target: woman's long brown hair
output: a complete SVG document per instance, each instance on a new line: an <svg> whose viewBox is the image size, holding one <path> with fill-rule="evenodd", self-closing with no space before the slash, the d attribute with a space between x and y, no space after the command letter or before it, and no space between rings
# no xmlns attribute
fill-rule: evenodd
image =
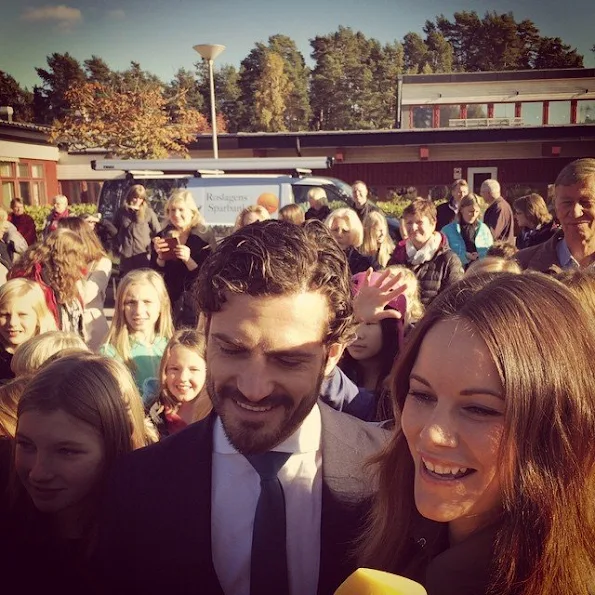
<svg viewBox="0 0 595 595"><path fill-rule="evenodd" d="M426 333L440 321L456 319L464 321L485 343L498 370L505 397L504 432L500 447L499 473L502 490L502 513L492 558L491 593L523 595L589 595L595 585L595 451L592 444L595 425L595 376L591 370L595 355L595 326L591 317L567 288L557 281L537 272L520 275L482 275L466 278L439 296L410 335L393 369L391 387L398 421L409 389L409 376ZM411 520L415 513L413 493L413 462L403 434L398 430L385 449L376 459L379 487L366 530L359 543L360 564L394 572L401 570L411 542Z"/></svg>

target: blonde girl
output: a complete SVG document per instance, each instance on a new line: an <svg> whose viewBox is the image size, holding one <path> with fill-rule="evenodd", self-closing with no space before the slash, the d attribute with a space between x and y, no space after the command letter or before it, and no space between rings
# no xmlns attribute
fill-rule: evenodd
<svg viewBox="0 0 595 595"><path fill-rule="evenodd" d="M168 225L153 239L153 251L152 262L155 268L163 273L165 283L174 311L174 316L178 321L185 302L185 295L191 288L198 276L201 266L214 248L216 244L213 232L207 225L196 204L190 191L183 189L178 189L173 192L165 207L165 211L169 221Z"/></svg>
<svg viewBox="0 0 595 595"><path fill-rule="evenodd" d="M406 309L404 323L404 330L405 334L423 317L425 310L420 298L420 292L418 279L412 271L406 267L401 265L392 265L388 268L395 276L400 275L402 284L404 284L404 294L406 298Z"/></svg>
<svg viewBox="0 0 595 595"><path fill-rule="evenodd" d="M234 231L236 231L252 223L268 220L270 219L270 214L262 205L250 205L244 208L238 215L235 222Z"/></svg>
<svg viewBox="0 0 595 595"><path fill-rule="evenodd" d="M14 438L16 430L17 420L17 410L19 401L30 379L27 375L11 380L0 386L0 440L7 438Z"/></svg>
<svg viewBox="0 0 595 595"><path fill-rule="evenodd" d="M386 217L381 213L377 211L372 211L364 218L363 225L363 242L359 252L365 255L370 256L375 258L381 267L386 267L395 248L395 245L390 236Z"/></svg>
<svg viewBox="0 0 595 595"><path fill-rule="evenodd" d="M190 424L207 416L213 407L205 389L206 371L205 353L206 349L205 334L193 329L181 329L176 332L168 344L161 361L159 395L157 400L150 409L149 415L162 437L175 433Z"/></svg>
<svg viewBox="0 0 595 595"><path fill-rule="evenodd" d="M67 217L60 220L58 224L59 229L64 228L75 232L83 242L84 258L86 265L86 273L82 282L84 309L83 316L84 334L89 348L93 351L97 351L105 339L109 330L109 326L104 311L104 305L107 288L112 271L112 264L101 244L97 235L81 217Z"/></svg>
<svg viewBox="0 0 595 595"><path fill-rule="evenodd" d="M77 334L54 330L33 337L17 347L11 362L11 368L16 377L19 377L32 374L51 358L62 351L69 350L78 350L87 351L88 349L85 343Z"/></svg>
<svg viewBox="0 0 595 595"><path fill-rule="evenodd" d="M35 336L56 329L55 320L47 306L43 292L38 284L27 279L12 279L0 287L0 380L8 379L15 377L10 366L13 355L18 346Z"/></svg>
<svg viewBox="0 0 595 595"><path fill-rule="evenodd" d="M76 332L84 337L83 322L83 309L84 305L82 281L86 272L85 249L83 241L75 232L65 229L58 229L49 234L44 241L29 247L10 272L10 278L23 277L37 282L42 286L48 307L55 317L57 326L62 330Z"/></svg>
<svg viewBox="0 0 595 595"><path fill-rule="evenodd" d="M113 320L105 343L100 349L100 353L123 362L133 374L138 388L144 395L144 386L146 382L157 377L160 361L168 341L173 333L170 301L162 277L156 272L150 269L138 269L127 274L118 285Z"/></svg>

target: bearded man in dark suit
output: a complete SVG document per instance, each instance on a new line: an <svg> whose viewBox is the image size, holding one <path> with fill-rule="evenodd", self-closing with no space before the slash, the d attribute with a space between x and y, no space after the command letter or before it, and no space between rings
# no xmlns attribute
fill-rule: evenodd
<svg viewBox="0 0 595 595"><path fill-rule="evenodd" d="M213 414L158 444L127 455L115 470L108 487L99 539L98 559L106 587L123 592L153 594L308 595L331 594L354 569L350 555L373 485L364 470L364 462L382 447L386 432L328 407L318 400L322 379L331 372L354 335L355 328L347 263L344 254L321 222L313 221L302 227L283 221L267 221L246 226L223 241L202 267L197 299L206 321L207 347L207 388L213 404ZM266 478L257 461L282 458L271 478Z"/></svg>

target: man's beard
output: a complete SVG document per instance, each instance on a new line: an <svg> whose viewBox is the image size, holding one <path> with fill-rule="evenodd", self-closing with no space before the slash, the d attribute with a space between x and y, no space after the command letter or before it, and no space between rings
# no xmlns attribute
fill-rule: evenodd
<svg viewBox="0 0 595 595"><path fill-rule="evenodd" d="M207 367L206 386L214 408L221 420L224 431L230 443L242 454L256 454L270 451L289 437L297 430L317 402L324 377L324 365L320 370L311 394L306 395L299 399L299 404L295 405L296 400L286 393L276 392L266 397L257 403L252 403L234 386L222 386L217 393L214 382ZM230 401L237 401L244 404L262 407L277 407L285 410L285 415L276 428L266 427L266 421L242 422L235 422L225 407L238 407Z"/></svg>

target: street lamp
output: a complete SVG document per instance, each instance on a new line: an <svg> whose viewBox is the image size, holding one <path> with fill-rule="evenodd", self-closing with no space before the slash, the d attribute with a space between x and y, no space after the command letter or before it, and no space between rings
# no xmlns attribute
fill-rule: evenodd
<svg viewBox="0 0 595 595"><path fill-rule="evenodd" d="M214 85L213 64L214 59L225 50L225 45L209 44L200 44L193 46L193 49L199 53L203 59L208 61L209 71L210 92L211 110L212 129L213 149L214 158L218 159L217 127L216 120L215 95Z"/></svg>

